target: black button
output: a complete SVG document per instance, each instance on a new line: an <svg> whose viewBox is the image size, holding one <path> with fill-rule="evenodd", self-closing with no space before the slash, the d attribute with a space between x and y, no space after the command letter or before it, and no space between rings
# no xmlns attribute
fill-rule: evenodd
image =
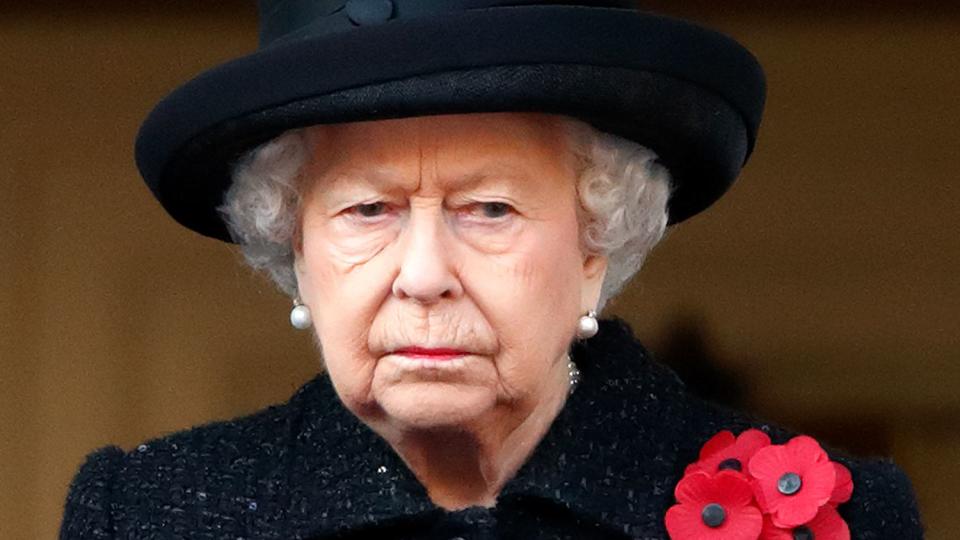
<svg viewBox="0 0 960 540"><path fill-rule="evenodd" d="M792 496L799 492L802 486L802 480L799 474L792 472L788 472L781 476L777 484L777 488L780 493L787 496Z"/></svg>
<svg viewBox="0 0 960 540"><path fill-rule="evenodd" d="M804 526L796 527L792 532L792 536L794 540L815 540L814 534L808 527Z"/></svg>
<svg viewBox="0 0 960 540"><path fill-rule="evenodd" d="M718 466L718 470L734 470L742 473L742 465L741 461L735 458L730 458L721 462Z"/></svg>
<svg viewBox="0 0 960 540"><path fill-rule="evenodd" d="M348 17L355 25L359 26L380 24L389 20L394 16L394 5L392 0L349 0L345 6L345 10Z"/></svg>
<svg viewBox="0 0 960 540"><path fill-rule="evenodd" d="M724 523L726 516L724 508L720 505L716 503L712 503L705 506L702 510L701 516L704 524L711 528L715 528L720 526Z"/></svg>

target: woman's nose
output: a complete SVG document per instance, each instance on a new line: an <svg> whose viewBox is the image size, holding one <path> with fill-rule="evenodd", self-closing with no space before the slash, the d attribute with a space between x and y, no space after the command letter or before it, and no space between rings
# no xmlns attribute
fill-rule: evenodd
<svg viewBox="0 0 960 540"><path fill-rule="evenodd" d="M411 299L422 304L431 304L445 298L450 299L459 297L462 293L462 286L455 271L452 251L451 238L443 214L430 211L413 209L405 230L401 233L406 236L401 243L401 250L398 273L393 284L393 294L402 299Z"/></svg>

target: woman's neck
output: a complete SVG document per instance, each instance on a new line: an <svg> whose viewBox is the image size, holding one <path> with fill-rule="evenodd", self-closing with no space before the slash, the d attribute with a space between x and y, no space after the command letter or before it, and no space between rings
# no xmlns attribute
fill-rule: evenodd
<svg viewBox="0 0 960 540"><path fill-rule="evenodd" d="M467 425L412 431L385 438L425 487L434 504L448 510L456 510L472 506L494 507L500 491L526 461L545 434L565 403L569 383L564 364L562 379L555 382L561 389L547 392L525 415L507 407L495 410Z"/></svg>

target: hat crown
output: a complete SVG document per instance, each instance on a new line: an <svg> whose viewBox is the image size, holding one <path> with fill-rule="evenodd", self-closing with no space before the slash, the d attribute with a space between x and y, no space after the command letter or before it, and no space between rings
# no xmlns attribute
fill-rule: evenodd
<svg viewBox="0 0 960 540"><path fill-rule="evenodd" d="M307 36L313 37L354 29L361 26L372 26L394 20L399 20L486 8L543 5L553 5L634 9L637 0L593 0L589 2L581 0L257 0L260 19L260 46L265 47L274 43Z"/></svg>

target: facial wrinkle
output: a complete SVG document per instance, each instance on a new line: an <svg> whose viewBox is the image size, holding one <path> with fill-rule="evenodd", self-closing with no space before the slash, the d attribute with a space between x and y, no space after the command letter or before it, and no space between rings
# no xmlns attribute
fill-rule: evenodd
<svg viewBox="0 0 960 540"><path fill-rule="evenodd" d="M372 252L361 254L363 255L354 255L348 256L343 250L337 249L331 250L331 257L338 265L342 274L347 275L351 274L357 269L369 262L378 255L383 252L387 245L386 243L381 243L374 248Z"/></svg>

